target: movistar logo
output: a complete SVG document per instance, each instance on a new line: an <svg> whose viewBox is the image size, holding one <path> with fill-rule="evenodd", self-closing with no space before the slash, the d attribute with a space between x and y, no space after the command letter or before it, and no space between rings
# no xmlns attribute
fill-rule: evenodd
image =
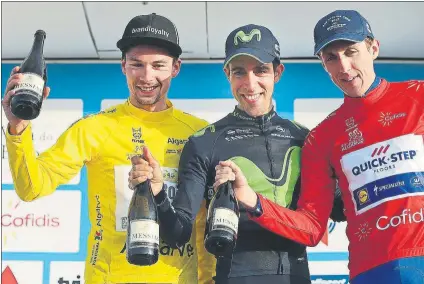
<svg viewBox="0 0 424 284"><path fill-rule="evenodd" d="M286 152L282 167L282 171L279 178L274 179L267 176L251 161L244 157L239 156L231 158L232 161L238 165L244 174L249 184L254 191L261 194L271 200L282 206L289 207L291 203L295 186L300 175L300 158L301 148L297 146L293 146Z"/></svg>
<svg viewBox="0 0 424 284"><path fill-rule="evenodd" d="M211 130L208 130L212 133L215 132L215 125L211 124L212 125L209 125L200 130L193 134L194 137L198 137L204 135L206 130L209 129Z"/></svg>
<svg viewBox="0 0 424 284"><path fill-rule="evenodd" d="M254 29L249 32L251 33L246 34L241 30L236 33L234 37L234 45L238 45L238 40L242 41L244 43L250 42L256 34L257 38L257 42L261 40L261 34L260 30L256 29Z"/></svg>

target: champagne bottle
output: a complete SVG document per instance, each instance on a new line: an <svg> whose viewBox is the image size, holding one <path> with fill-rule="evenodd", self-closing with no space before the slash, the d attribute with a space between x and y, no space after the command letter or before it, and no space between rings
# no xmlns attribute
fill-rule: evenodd
<svg viewBox="0 0 424 284"><path fill-rule="evenodd" d="M207 251L219 257L224 256L230 256L232 253L236 243L238 229L239 215L239 208L231 182L227 181L227 182L219 186L209 205L207 217L207 225L206 223L207 233L205 239L205 247Z"/></svg>
<svg viewBox="0 0 424 284"><path fill-rule="evenodd" d="M24 120L31 120L38 117L43 100L43 92L47 78L46 71L46 66L43 54L44 41L46 37L46 33L42 30L37 30L34 37L33 45L28 55L21 64L19 72L25 75L20 84L15 87L15 94L11 100L11 112L17 117Z"/></svg>
<svg viewBox="0 0 424 284"><path fill-rule="evenodd" d="M156 263L158 259L159 247L159 230L157 206L150 186L150 181L148 180L135 187L133 195L130 204L128 216L127 239L126 242L127 252L126 256L129 263L142 266L151 265Z"/></svg>

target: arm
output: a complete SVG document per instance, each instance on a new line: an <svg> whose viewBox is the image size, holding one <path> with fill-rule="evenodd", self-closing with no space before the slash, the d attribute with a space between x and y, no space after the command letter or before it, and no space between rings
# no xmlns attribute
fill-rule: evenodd
<svg viewBox="0 0 424 284"><path fill-rule="evenodd" d="M192 231L195 218L200 208L204 196L207 180L207 175L209 164L208 158L204 158L199 145L190 138L184 147L181 156L179 164L179 177L178 190L172 204L166 196L166 192L163 190L155 197L158 207L161 235L164 241L173 247L180 246L189 241Z"/></svg>
<svg viewBox="0 0 424 284"><path fill-rule="evenodd" d="M204 240L206 221L207 212L206 207L206 201L203 201L199 213L196 218L196 226L195 224L196 232L196 245L198 260L198 284L213 284L213 278L215 275L216 260L214 256L206 251L204 244Z"/></svg>
<svg viewBox="0 0 424 284"><path fill-rule="evenodd" d="M333 204L334 197L335 181L332 177L333 172L326 155L324 147L320 147L316 142L312 134L308 137L302 151L301 174L302 178L300 196L296 212L278 205L270 201L259 195L263 213L260 217L248 216L266 229L282 236L303 244L310 246L314 246L318 244L324 234Z"/></svg>
<svg viewBox="0 0 424 284"><path fill-rule="evenodd" d="M19 197L25 201L31 201L43 196L51 194L58 186L67 182L78 173L86 161L89 161L93 155L92 146L88 142L86 138L87 132L84 126L84 120L81 120L64 132L55 144L36 158L35 150L33 145L31 125L29 124L20 135L12 135L6 130L6 145L8 150L10 167L16 191Z"/></svg>
<svg viewBox="0 0 424 284"><path fill-rule="evenodd" d="M346 217L344 213L345 210L344 205L339 187L337 187L334 195L334 199L333 206L330 216L331 219L336 222L341 222L346 221Z"/></svg>

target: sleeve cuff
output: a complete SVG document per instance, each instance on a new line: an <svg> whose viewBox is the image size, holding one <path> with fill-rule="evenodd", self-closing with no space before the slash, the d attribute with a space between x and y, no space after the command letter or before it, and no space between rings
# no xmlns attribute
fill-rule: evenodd
<svg viewBox="0 0 424 284"><path fill-rule="evenodd" d="M162 189L154 198L156 203L159 210L163 212L167 211L170 207L171 205L170 201L164 188L165 187L165 183Z"/></svg>
<svg viewBox="0 0 424 284"><path fill-rule="evenodd" d="M263 212L261 202L260 194L257 194L257 202L254 208L249 210L245 210L248 212L249 218L254 219L252 218L257 218L261 216L262 216Z"/></svg>
<svg viewBox="0 0 424 284"><path fill-rule="evenodd" d="M7 129L5 132L5 136L8 141L14 143L21 143L27 141L32 141L32 129L31 122L24 130L20 135L14 135L10 134L9 129L10 125L8 123L7 128Z"/></svg>

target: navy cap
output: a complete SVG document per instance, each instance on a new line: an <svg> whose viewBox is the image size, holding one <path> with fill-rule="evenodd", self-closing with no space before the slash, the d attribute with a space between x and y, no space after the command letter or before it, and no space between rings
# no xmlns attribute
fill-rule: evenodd
<svg viewBox="0 0 424 284"><path fill-rule="evenodd" d="M263 63L270 63L277 59L280 63L280 46L278 41L269 29L259 25L250 24L238 28L232 31L227 38L225 46L225 53L226 57L224 63L224 68L226 67L230 60L237 56L242 55L250 56Z"/></svg>
<svg viewBox="0 0 424 284"><path fill-rule="evenodd" d="M357 42L361 42L368 37L375 39L368 21L358 12L353 10L336 10L319 20L314 29L314 39L315 45L314 50L314 54L317 55L319 51L333 41L342 40Z"/></svg>
<svg viewBox="0 0 424 284"><path fill-rule="evenodd" d="M183 51L179 45L179 41L178 32L175 26L168 18L153 13L148 15L140 15L135 17L130 20L125 29L123 36L117 43L117 47L123 52L134 46L141 44L149 44L161 47L169 51L172 56L179 57Z"/></svg>

